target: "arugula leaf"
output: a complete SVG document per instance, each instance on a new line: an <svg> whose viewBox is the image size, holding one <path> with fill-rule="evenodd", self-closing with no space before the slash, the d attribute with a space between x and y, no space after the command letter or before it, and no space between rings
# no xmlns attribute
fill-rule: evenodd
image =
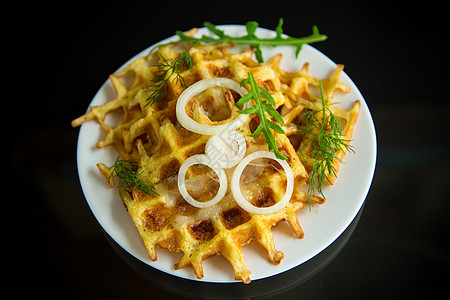
<svg viewBox="0 0 450 300"><path fill-rule="evenodd" d="M275 108L275 101L268 91L258 86L254 78L252 73L248 72L248 77L242 81L240 85L249 84L251 88L250 92L244 95L239 101L234 104L239 107L252 99L256 102L254 106L238 111L238 113L245 114L250 114L255 113L259 116L260 122L259 126L257 128L250 136L254 137L263 132L270 151L272 150L277 158L284 160L288 159L282 155L277 148L275 139L270 129L272 129L281 134L285 134L284 130L280 126L284 126L284 122L281 116ZM281 125L277 124L268 119L265 113L266 112ZM264 97L264 101L260 96L260 95Z"/></svg>
<svg viewBox="0 0 450 300"><path fill-rule="evenodd" d="M255 49L255 55L259 63L263 61L261 46L271 46L273 47L287 45L296 47L296 56L297 58L303 45L326 40L327 36L319 33L318 27L313 25L312 34L308 36L299 38L289 37L282 37L283 31L282 26L284 21L281 17L275 30L276 32L276 37L272 38L260 38L255 35L256 30L260 24L254 21L250 21L246 23L246 27L247 35L240 37L233 37L225 34L223 30L218 29L215 25L209 22L204 22L204 26L213 33L217 37L211 37L203 35L199 38L192 37L188 36L181 31L175 31L180 40L168 44L178 43L182 43L182 42L195 44L200 42L205 43L217 43L221 44L232 43L240 45L252 45Z"/></svg>

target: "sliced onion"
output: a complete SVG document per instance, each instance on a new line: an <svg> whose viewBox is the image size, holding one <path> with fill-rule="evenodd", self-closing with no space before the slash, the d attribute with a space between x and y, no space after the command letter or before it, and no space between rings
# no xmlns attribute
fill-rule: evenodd
<svg viewBox="0 0 450 300"><path fill-rule="evenodd" d="M230 168L236 165L243 159L246 149L246 142L244 136L240 133L234 130L230 131L225 131L217 135L211 137L206 144L205 149L206 154L213 162L218 164L221 168Z"/></svg>
<svg viewBox="0 0 450 300"><path fill-rule="evenodd" d="M178 120L183 127L193 132L206 135L216 135L226 130L234 130L243 124L248 118L248 114L241 114L231 122L224 124L212 126L201 124L195 121L186 114L186 106L191 98L208 88L214 86L218 86L230 89L236 91L241 96L246 95L247 90L239 85L240 84L228 78L212 78L210 79L203 79L188 87L178 98L176 106L176 115ZM250 103L248 101L244 107L245 109Z"/></svg>
<svg viewBox="0 0 450 300"><path fill-rule="evenodd" d="M208 156L204 154L197 154L186 159L181 166L179 170L178 177L178 187L180 192L182 196L187 202L196 207L200 208L204 208L212 206L219 202L225 195L227 190L227 178L225 173L223 169L214 164ZM218 191L215 197L209 201L205 202L201 202L194 199L187 191L185 183L186 178L186 173L189 167L196 164L202 164L207 166L214 170L218 177L220 186Z"/></svg>
<svg viewBox="0 0 450 300"><path fill-rule="evenodd" d="M231 189L233 196L235 200L241 208L251 213L258 214L272 214L277 212L283 208L289 201L292 195L294 183L293 173L288 163L284 160L277 159L273 152L265 151L258 151L254 152L243 159L235 169L231 182ZM243 171L246 166L253 160L259 158L269 158L274 160L278 162L283 168L286 174L287 179L287 183L286 192L282 199L274 205L269 207L257 207L252 204L246 200L242 194L240 187L240 178Z"/></svg>

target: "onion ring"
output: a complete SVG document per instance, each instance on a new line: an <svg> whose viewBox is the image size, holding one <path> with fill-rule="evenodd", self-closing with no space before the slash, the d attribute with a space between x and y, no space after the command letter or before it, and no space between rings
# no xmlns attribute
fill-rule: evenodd
<svg viewBox="0 0 450 300"><path fill-rule="evenodd" d="M225 131L217 135L211 137L206 144L205 148L205 152L207 156L221 167L224 168L230 168L238 164L243 158L245 154L246 148L246 142L244 136L240 133L234 130L230 131Z"/></svg>
<svg viewBox="0 0 450 300"><path fill-rule="evenodd" d="M178 177L178 186L180 193L185 200L190 204L196 207L200 208L204 208L212 206L219 202L225 195L227 191L227 177L224 170L222 168L218 168L207 155L203 154L197 154L186 159L181 166L179 170ZM203 164L213 169L219 178L219 182L220 186L218 191L214 198L209 201L205 202L201 202L194 199L187 191L185 183L185 179L186 173L189 167L196 164Z"/></svg>
<svg viewBox="0 0 450 300"><path fill-rule="evenodd" d="M198 123L188 116L186 112L186 105L192 97L200 93L209 87L214 86L218 86L230 89L236 91L240 96L244 96L248 91L233 80L225 78L212 78L201 80L190 86L179 96L176 106L176 115L178 120L183 127L193 132L206 135L216 135L226 130L234 130L243 124L248 118L248 114L241 114L234 120L228 123L214 126L210 126ZM251 103L248 102L244 106L244 108Z"/></svg>
<svg viewBox="0 0 450 300"><path fill-rule="evenodd" d="M258 151L254 152L243 159L236 168L233 174L231 182L231 189L233 196L235 200L241 208L251 213L260 214L270 214L275 213L282 209L289 201L293 192L294 180L292 171L289 165L285 160L281 160L276 157L273 152L265 151ZM269 158L274 160L278 162L283 168L286 174L287 179L287 183L286 192L282 199L274 205L269 207L257 207L252 204L245 199L242 194L240 187L240 178L243 171L247 164L253 160L259 158Z"/></svg>

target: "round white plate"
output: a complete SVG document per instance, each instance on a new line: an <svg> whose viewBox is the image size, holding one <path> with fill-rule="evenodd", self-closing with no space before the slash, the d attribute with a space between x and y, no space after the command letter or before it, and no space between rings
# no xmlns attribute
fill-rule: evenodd
<svg viewBox="0 0 450 300"><path fill-rule="evenodd" d="M302 239L297 239L286 222L281 222L272 229L276 248L284 253L285 257L279 266L270 263L263 249L255 241L243 247L246 265L251 272L251 280L261 279L286 271L307 261L329 246L345 230L355 217L362 206L371 184L376 162L376 135L370 112L359 90L349 77L343 72L340 79L351 88L351 92L347 94L336 92L333 100L342 108L349 109L356 100L361 100L361 109L354 131L352 145L355 151L346 155L340 168L338 178L334 186L324 188L327 202L321 206L315 205L311 211L307 207L296 213L306 236ZM167 273L187 279L198 280L190 267L175 271L173 266L181 259L182 253L176 253L157 248L158 259L154 263L149 257L141 240L137 230L123 205L116 189L111 189L97 169L96 164L100 162L111 166L119 153L112 147L97 149L94 145L105 136L99 124L94 121L89 121L81 126L78 139L77 160L80 181L86 199L95 217L106 232L124 249L136 258L152 267ZM336 64L316 49L308 45L304 45L298 57L295 57L295 48L287 46L274 47L262 47L264 62L277 53L283 53L281 68L287 71L298 71L306 61L310 63L310 75L322 79L329 77L336 68ZM235 282L233 269L228 261L221 256L214 256L203 261L204 275L203 282ZM89 105L100 105L115 98L115 92L110 82L106 80ZM219 27L229 35L240 36L247 34L244 25L224 25ZM276 35L274 31L258 28L256 34L260 37L272 37ZM148 54L150 47L125 63L121 68L138 58ZM210 33L206 28L200 28L198 35ZM179 39L174 36L163 41L162 43ZM112 115L107 122L117 122ZM243 48L236 47L236 51Z"/></svg>

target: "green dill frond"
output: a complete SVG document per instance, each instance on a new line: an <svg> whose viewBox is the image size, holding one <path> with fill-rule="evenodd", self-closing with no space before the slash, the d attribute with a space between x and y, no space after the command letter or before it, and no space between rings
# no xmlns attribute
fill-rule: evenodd
<svg viewBox="0 0 450 300"><path fill-rule="evenodd" d="M156 195L159 196L155 188L146 181L138 177L142 174L136 172L138 167L136 163L132 161L128 160L123 160L118 156L114 164L111 168L113 169L109 178L110 180L116 176L118 180L118 188L121 199L125 199L124 192L131 193L131 188L135 187L142 192L152 197Z"/></svg>
<svg viewBox="0 0 450 300"><path fill-rule="evenodd" d="M301 118L298 133L309 142L303 146L309 145L309 158L303 152L304 148L300 149L299 153L302 160L305 161L311 158L314 162L309 166L311 170L309 174L309 185L306 198L311 208L311 202L312 196L316 191L324 198L323 188L325 183L330 183L330 177L337 175L337 171L334 165L335 160L339 161L338 152L348 150L354 152L347 139L346 141L342 132L342 125L338 118L333 114L323 94L322 82L319 81L321 109L313 111L306 111Z"/></svg>
<svg viewBox="0 0 450 300"><path fill-rule="evenodd" d="M152 85L150 85L146 91L149 94L146 100L147 101L146 105L153 105L157 100L161 98L166 91L167 84L170 82L175 82L182 85L183 87L187 87L184 79L181 75L179 70L186 66L191 70L193 63L188 53L184 49L176 58L166 59L163 55L159 53L160 59L161 57L161 62L156 65L157 69L155 76L152 81Z"/></svg>

